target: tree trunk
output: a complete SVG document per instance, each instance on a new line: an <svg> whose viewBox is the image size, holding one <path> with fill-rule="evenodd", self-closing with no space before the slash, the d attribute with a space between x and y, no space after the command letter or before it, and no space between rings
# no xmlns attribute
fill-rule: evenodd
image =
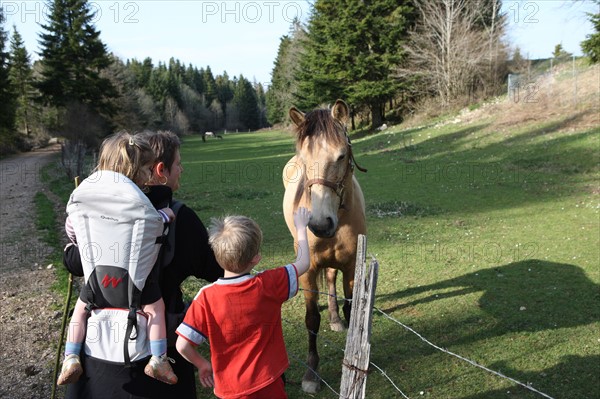
<svg viewBox="0 0 600 399"><path fill-rule="evenodd" d="M381 105L379 103L375 103L370 105L372 124L371 126L373 130L374 129L382 125Z"/></svg>

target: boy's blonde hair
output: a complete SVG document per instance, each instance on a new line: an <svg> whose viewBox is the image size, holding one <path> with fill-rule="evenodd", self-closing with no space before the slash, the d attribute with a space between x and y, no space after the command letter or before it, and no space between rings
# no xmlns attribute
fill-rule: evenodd
<svg viewBox="0 0 600 399"><path fill-rule="evenodd" d="M259 253L262 240L262 232L256 222L249 218L244 216L227 216L223 218L215 218L211 219L211 224L209 228L209 242L214 252L216 260L226 270L235 273L240 273L244 271L255 256Z"/></svg>
<svg viewBox="0 0 600 399"><path fill-rule="evenodd" d="M108 170L120 173L126 176L137 184L140 178L143 166L154 162L156 158L152 149L148 141L139 135L133 135L127 132L122 131L107 137L103 142L100 149L98 164L95 169L96 171L103 170Z"/></svg>

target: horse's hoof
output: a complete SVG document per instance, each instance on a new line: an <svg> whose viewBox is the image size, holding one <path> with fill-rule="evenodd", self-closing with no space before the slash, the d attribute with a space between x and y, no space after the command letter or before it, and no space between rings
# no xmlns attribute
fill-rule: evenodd
<svg viewBox="0 0 600 399"><path fill-rule="evenodd" d="M330 325L330 329L335 332L342 332L346 330L346 326L341 320L337 322L331 322Z"/></svg>
<svg viewBox="0 0 600 399"><path fill-rule="evenodd" d="M307 393L312 394L316 394L320 389L320 382L318 381L309 381L303 380L302 383L302 390Z"/></svg>

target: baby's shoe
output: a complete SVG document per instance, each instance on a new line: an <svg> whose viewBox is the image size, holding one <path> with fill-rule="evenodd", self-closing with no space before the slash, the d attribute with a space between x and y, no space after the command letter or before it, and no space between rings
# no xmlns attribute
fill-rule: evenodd
<svg viewBox="0 0 600 399"><path fill-rule="evenodd" d="M174 362L174 360L169 357L165 354L161 356L152 356L144 370L145 374L162 382L169 384L173 384L177 383L178 379L176 375L175 375L169 362Z"/></svg>
<svg viewBox="0 0 600 399"><path fill-rule="evenodd" d="M83 372L82 366L78 355L74 354L69 354L65 359L62 366L61 373L58 378L57 385L62 385L74 383L78 381Z"/></svg>

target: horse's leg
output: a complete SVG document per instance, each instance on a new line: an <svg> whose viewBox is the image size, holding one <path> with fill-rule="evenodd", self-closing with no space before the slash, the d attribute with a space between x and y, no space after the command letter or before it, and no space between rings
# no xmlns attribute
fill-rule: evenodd
<svg viewBox="0 0 600 399"><path fill-rule="evenodd" d="M318 392L320 388L320 380L316 374L319 363L319 358L317 348L317 336L320 326L320 320L321 318L318 307L318 289L316 281L317 273L312 267L301 277L304 290L305 301L306 309L305 322L308 333L308 353L307 364L309 368L305 373L302 380L302 388L304 392L314 394Z"/></svg>
<svg viewBox="0 0 600 399"><path fill-rule="evenodd" d="M343 285L344 295L346 299L343 306L343 311L345 318L348 323L350 322L351 306L351 301L353 292L355 269L354 267L348 267L343 274Z"/></svg>
<svg viewBox="0 0 600 399"><path fill-rule="evenodd" d="M326 268L326 276L328 291L328 307L330 326L331 330L337 332L344 331L346 327L345 326L339 315L339 309L337 301L336 282L337 274L338 270L333 268Z"/></svg>

